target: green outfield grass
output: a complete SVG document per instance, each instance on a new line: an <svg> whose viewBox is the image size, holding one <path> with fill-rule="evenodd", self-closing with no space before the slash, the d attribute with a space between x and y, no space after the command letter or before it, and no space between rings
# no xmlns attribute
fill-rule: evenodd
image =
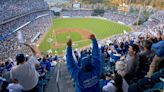
<svg viewBox="0 0 164 92"><path fill-rule="evenodd" d="M69 35L69 39L71 37L73 41L80 41L82 38L80 34L76 32L66 32L58 35L56 35L57 41L57 42L61 43L65 43L68 38Z"/></svg>
<svg viewBox="0 0 164 92"><path fill-rule="evenodd" d="M73 37L74 42L76 43L74 47L77 48L85 46L90 44L90 41L84 41L80 42L81 38L80 34L75 32L68 33L64 33L56 36L53 34L54 32L55 31L66 28L76 28L85 29L95 34L98 39L103 39L112 35L116 34L123 33L123 30L130 31L131 29L127 26L123 25L113 22L100 19L90 18L63 18L59 19L53 19L53 24L50 28L45 38L41 43L39 46L40 51L43 52L47 52L47 50L52 49L53 53L56 49L58 52L58 54L61 54L63 49L67 48L66 47L66 43L67 35L69 35L72 39ZM61 43L62 44L61 48L53 48L53 46L56 41ZM48 42L48 39L51 39L51 42Z"/></svg>

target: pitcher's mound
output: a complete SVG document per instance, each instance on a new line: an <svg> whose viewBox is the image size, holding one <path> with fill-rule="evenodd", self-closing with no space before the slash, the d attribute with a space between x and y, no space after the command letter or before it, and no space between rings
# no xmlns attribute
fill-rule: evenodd
<svg viewBox="0 0 164 92"><path fill-rule="evenodd" d="M53 46L55 48L60 48L61 46L61 44L59 43L54 43Z"/></svg>
<svg viewBox="0 0 164 92"><path fill-rule="evenodd" d="M60 29L56 31L52 34L57 35L67 32L76 32L80 34L82 38L81 40L87 40L89 38L90 34L93 34L91 32L85 29L73 28L63 28L65 29ZM62 43L56 42L58 43L54 43L53 47L54 45L54 48L60 48L62 44L66 44L67 43Z"/></svg>

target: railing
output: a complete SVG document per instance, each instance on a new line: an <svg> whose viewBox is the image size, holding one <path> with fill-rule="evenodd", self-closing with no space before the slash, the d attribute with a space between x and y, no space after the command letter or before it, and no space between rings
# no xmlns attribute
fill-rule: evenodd
<svg viewBox="0 0 164 92"><path fill-rule="evenodd" d="M58 68L57 73L56 82L57 88L57 92L60 92L59 82L60 74L61 63L59 61L57 68L58 66L57 70Z"/></svg>

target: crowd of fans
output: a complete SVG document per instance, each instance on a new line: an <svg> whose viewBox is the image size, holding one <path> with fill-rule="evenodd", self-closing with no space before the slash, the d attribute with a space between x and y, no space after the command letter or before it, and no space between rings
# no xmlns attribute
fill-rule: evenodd
<svg viewBox="0 0 164 92"><path fill-rule="evenodd" d="M95 48L95 43L93 40L93 46L81 50L77 49L72 54L72 46L70 45L72 42L70 39L67 43L68 47L67 46L66 60L68 69L71 75L75 82L76 91L83 91L87 90L88 92L99 91L99 87L98 89L97 84L98 83L97 78L99 78L100 90L104 92L131 92L154 91L162 91L163 89L164 68L163 64L164 58L164 41L163 43L164 38L163 11L158 11L151 16L148 21L146 21L143 25L133 26L131 24L135 23L137 18L136 16L129 16L116 13L109 13L105 12L104 16L106 16L106 18L116 22L120 21L128 25L132 26L136 32L132 32L114 36L106 40L99 41L99 46L101 58L100 60L99 56ZM100 61L100 67L94 68ZM92 63L88 63L89 60ZM96 68L100 68L100 72L98 69ZM96 75L100 73L100 76ZM82 76L81 78L77 76ZM72 13L75 14L77 13ZM72 15L75 16L77 15Z"/></svg>
<svg viewBox="0 0 164 92"><path fill-rule="evenodd" d="M4 36L5 34L10 33L15 30L19 27L23 25L21 24L24 24L30 21L36 20L35 19L36 17L42 15L43 14L47 14L50 12L44 11L42 12L32 13L32 14L19 18L16 20L6 23L2 25L0 25L0 36Z"/></svg>
<svg viewBox="0 0 164 92"><path fill-rule="evenodd" d="M149 17L154 18L160 21L161 24L164 23L164 19L163 21L164 17L163 14L164 16L164 11L163 10L159 10L161 11L158 11L154 14Z"/></svg>
<svg viewBox="0 0 164 92"><path fill-rule="evenodd" d="M146 31L147 29L151 29L151 30L159 26L162 26L164 22L164 17L163 17L164 11L163 10L161 10L154 13L154 14L149 17L148 21L144 22L144 24L143 25L138 26L138 28L136 28L136 26L133 26L133 27L136 31ZM164 29L162 27L160 28L162 30ZM138 30L137 30L138 29Z"/></svg>
<svg viewBox="0 0 164 92"><path fill-rule="evenodd" d="M50 73L56 64L56 63L51 61L57 60L52 57L48 56L47 56L39 58L36 57L36 51L34 51L30 45L21 43L18 40L18 32L21 32L23 35L24 42L33 43L35 43L44 32L48 30L48 29L51 24L52 14L48 9L48 5L42 0L26 0L22 2L23 1L17 0L7 0L9 1L2 0L0 3L0 10L1 14L0 17L0 21L2 21L0 27L0 80L0 86L1 84L0 91L3 92L33 92L34 90L38 92L43 92L45 86L50 78ZM28 72L33 77L26 75L23 77L21 77L24 72L20 72L26 67L30 68ZM22 68L18 68L18 65L23 67ZM19 72L21 76L18 75ZM20 54L20 53L24 53L25 54ZM30 64L34 63L34 65ZM35 67L36 69L32 68ZM7 21L10 20L12 21ZM17 56L16 58L14 57Z"/></svg>
<svg viewBox="0 0 164 92"><path fill-rule="evenodd" d="M106 40L100 41L98 42L100 52L95 51L93 54L93 47L83 49L74 51L74 58L78 66L82 67L82 71L89 72L92 67L84 66L91 63L82 61L88 60L87 61L91 60L91 58L95 59L94 62L100 59L100 64L98 64L100 69L96 68L97 71L94 72L95 76L89 77L92 80L84 81L85 87L79 84L82 82L76 75L70 68L75 65L70 65L68 68L71 74L79 88L75 90L88 90L83 88L91 87L99 82L100 88L103 92L116 92L120 91L127 92L129 89L129 92L142 90L161 90L161 88L155 89L155 85L160 85L164 76L163 72L164 50L163 52L164 28L164 16L163 18L164 11L158 11L151 16L149 20L142 25L138 26L132 26L133 29L142 32L137 35L133 32L114 36ZM23 24L30 23L17 31L22 31L25 41L26 42L30 42L38 33L42 34L48 29L51 24L51 19L52 17L50 11L43 11L34 13L21 17L16 20L0 25L0 63L0 80L1 88L2 92L7 92L11 90L20 90L18 92L22 90L29 91L36 90L32 88L40 85L38 89L41 90L38 92L43 92L43 87L49 79L49 73L52 69L51 65L52 66L56 64L54 61L58 61L57 56L53 57L48 55L44 57L38 57L30 45L26 44L25 45L21 44L17 41L17 32L13 32ZM13 17L18 15L37 10L48 9L47 3L41 2L43 0L26 0L22 5L22 1L13 0L9 0L0 2L1 11L0 20L4 21L5 20ZM24 62L28 63L32 61L33 64L29 65L36 68L31 71L37 71L38 75L35 76L37 81L33 87L28 88L25 83L20 80L26 80L22 78L16 79L18 75L14 78L14 72L12 77L9 78L10 72L15 71L13 67L18 67L17 64L18 62L20 66L25 64ZM113 21L120 22L130 26L136 22L137 17L116 13L106 10L103 17ZM93 12L92 10L70 10L66 11L62 11L60 16L91 16ZM95 38L92 34L91 40L94 40L93 43L95 44ZM159 78L153 79L156 73L157 73ZM38 17L44 14L49 14L41 17ZM95 56L91 56L96 53L100 53ZM72 59L68 55L67 60ZM80 73L81 75L85 76L85 73ZM66 44L70 47L70 42ZM23 52L27 54L17 54ZM100 58L94 58L100 55ZM83 80L85 80L87 77L83 77ZM30 55L34 55L31 57L34 59L31 59ZM31 54L30 48L33 52ZM13 87L14 84L17 88ZM14 60L16 55L16 61ZM84 58L85 55L88 58ZM88 89L92 92L92 89ZM95 74L95 72L100 72L98 73ZM97 87L96 85L93 90ZM93 83L88 83L88 81ZM39 39L39 36L36 38ZM70 54L72 53L70 50ZM93 81L96 80L96 82Z"/></svg>
<svg viewBox="0 0 164 92"><path fill-rule="evenodd" d="M137 19L137 17L136 16L132 16L131 14L131 16L117 13L114 13L110 11L106 11L108 12L105 12L103 17L104 17L110 20L117 22L121 22L127 25L131 25L135 23Z"/></svg>
<svg viewBox="0 0 164 92"><path fill-rule="evenodd" d="M21 2L23 1L17 0L2 0L0 3L0 13L1 11L0 20L0 43L1 41L0 48L1 48L0 53L0 60L3 61L8 58L13 58L13 56L15 56L18 51L20 46L19 45L17 41L17 31L22 31L25 37L26 41L29 41L36 36L36 34L40 33L41 34L45 31L47 30L51 23L51 13L48 11L44 11L47 10L48 10L48 4L46 3L42 0L28 0ZM44 14L48 14L48 16L44 16L39 18L39 16L43 15Z"/></svg>
<svg viewBox="0 0 164 92"><path fill-rule="evenodd" d="M1 33L1 37L7 34L8 33L12 33L12 35L8 36L4 39L1 40L1 42L0 47L4 49L1 49L0 52L1 56L0 54L1 61L2 60L9 58L13 58L18 52L20 48L24 49L24 47L20 47L20 45L18 41L17 40L17 32L14 32L13 34L14 29L11 27L14 27L16 31L16 26L17 28L30 21L32 21L29 24L17 31L21 31L23 34L24 38L26 42L31 42L32 39L39 33L40 33L40 35L47 30L48 30L48 28L51 24L51 13L47 12L41 12L43 13L39 13L37 16L37 13L35 14L30 15L19 19L18 21L16 20L7 24L5 24L1 26L0 26L2 29ZM50 14L50 15L38 18L39 19L35 19L35 18L40 15L39 14L41 15L42 14ZM2 31L5 30L7 31ZM33 15L35 16L32 16ZM38 40L38 37L37 38ZM26 50L25 51L26 53Z"/></svg>
<svg viewBox="0 0 164 92"><path fill-rule="evenodd" d="M61 12L61 16L71 16L69 17L79 16L83 17L87 16L91 16L91 15L93 11L91 10L66 10L68 11L63 11Z"/></svg>
<svg viewBox="0 0 164 92"><path fill-rule="evenodd" d="M3 92L44 92L44 89L51 77L52 72L54 69L58 61L59 60L57 56L46 55L42 57L42 56L38 54L36 50L30 45L25 43L26 44L21 44L27 47L26 48L32 53L30 56L29 53L25 53L25 52L23 53L21 52L16 55L15 60L13 60L11 59L5 62L0 62L0 91ZM27 56L26 54L27 54L29 55Z"/></svg>
<svg viewBox="0 0 164 92"><path fill-rule="evenodd" d="M48 4L46 3L42 0L27 0L23 1L17 0L6 0L8 1L4 0L1 0L0 5L0 10L1 14L0 17L0 21L3 21L16 16L23 14L28 13L32 11L34 11L48 9Z"/></svg>
<svg viewBox="0 0 164 92"><path fill-rule="evenodd" d="M100 42L99 46L101 58L101 60L97 59L99 57L98 55L94 56L97 52L95 51L94 47L90 47L85 49L79 50L75 50L73 55L71 55L69 48L71 47L68 45L66 58L67 65L70 72L70 73L74 79L75 80L76 90L91 90L88 92L91 92L95 90L93 88L97 85L92 85L92 83L97 83L97 80L91 80L94 78L91 78L96 76L94 70L96 65L91 65L85 62L89 61L95 64L99 62L101 62L99 65L101 66L100 71L96 70L97 72L101 74L100 81L100 85L101 85L100 89L104 92L117 92L117 90L123 90L120 92L141 92L144 90L163 90L163 86L162 85L164 74L163 75L164 68L163 64L164 58L164 50L163 52L164 44L164 34L160 31L156 31L157 35L155 36L149 33L132 33L115 36L107 40L104 40L104 42ZM87 72L83 70L83 69L85 65L87 70L87 64L89 66L90 71L87 71ZM88 87L85 87L85 83L83 83L87 80L91 82L91 84L87 84ZM80 76L85 76L85 79L77 77ZM160 88L156 88L156 85L160 86L158 87ZM86 72L86 73L83 74L81 73ZM157 73L160 75L155 75ZM94 58L94 59L91 59L91 57ZM77 70L80 69L82 70ZM89 76L91 77L86 77Z"/></svg>

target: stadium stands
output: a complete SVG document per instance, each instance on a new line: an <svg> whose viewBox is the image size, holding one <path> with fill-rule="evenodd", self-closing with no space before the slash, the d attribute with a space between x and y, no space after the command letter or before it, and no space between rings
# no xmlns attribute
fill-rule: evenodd
<svg viewBox="0 0 164 92"><path fill-rule="evenodd" d="M0 20L0 82L1 88L0 86L0 91L5 92L7 92L13 90L11 86L16 84L10 82L10 75L9 73L11 69L17 65L15 61L15 56L19 53L25 53L25 57L28 58L28 56L32 55L31 50L25 46L20 44L17 39L17 33L18 31L22 33L23 33L23 35L25 42L30 42L31 44L36 43L36 42L43 33L48 30L48 29L51 24L52 14L49 10L47 2L46 4L43 0L27 0L23 1L17 0L1 0L0 3L0 13L1 11ZM39 85L40 91L38 92L43 92L43 89L47 83L47 82L49 79L49 75L53 68L56 63L51 65L53 66L48 70L50 72L41 71L41 69L37 69L38 72L45 72L45 74L41 77L46 77L43 79L41 78L38 85ZM10 85L8 87L8 83L10 83ZM20 87L17 86L19 90ZM18 92L18 90L16 91L17 92Z"/></svg>
<svg viewBox="0 0 164 92"><path fill-rule="evenodd" d="M151 61L146 55L149 55L146 53L144 59L150 62L144 63L149 67L146 69L140 68L141 62L143 61L134 62L139 65L137 65L136 70L139 66L140 71L131 71L135 74L129 78L129 75L125 73L128 66L129 66L127 62L131 58L128 50L130 46L134 44L138 45L140 50L135 57L141 58L139 55L145 51L146 52L144 43L146 39L150 41L154 44L164 40L164 10L160 10L151 15L147 21L141 25L136 26L132 25L137 21L137 16L132 14L130 15L126 14L122 14L118 12L114 12L110 10L106 10L104 13L103 18L116 22L120 22L131 27L135 31L127 33L115 35L109 38L99 41L99 44L102 56L102 63L101 80L100 78L101 83L101 87L105 86L109 80L106 80L105 77L110 77L113 73L117 71L121 76L125 78L128 82L130 92L138 90L138 92L141 90L144 91L156 91L163 90L163 77L164 79L163 72L163 57L159 56L154 52L155 56L151 56ZM15 57L18 53L25 53L27 59L32 54L30 50L25 46L21 44L17 41L17 33L18 31L22 32L25 42L29 42L32 44L37 42L37 41L44 32L46 32L51 25L51 23L53 16L49 9L47 4L42 0L1 0L0 3L0 85L1 87L0 91L6 92L7 84L11 82L8 77L9 73L13 66L16 66ZM36 69L41 76L39 78L40 92L43 92L43 89L50 79L51 74L57 61L65 61L61 58L57 58L57 59L50 55L43 57L36 57L40 63L40 66L36 66ZM65 10L61 12L61 17L65 16L76 17L85 17L92 16L93 10L89 10ZM87 47L89 48L77 49L75 55L78 59L82 58L83 54L91 55L92 50L90 49L93 47ZM161 63L158 65L154 65L158 62ZM92 4L91 6L83 6L88 7L92 8ZM158 49L163 49L162 47ZM115 63L120 62L122 63Z"/></svg>
<svg viewBox="0 0 164 92"><path fill-rule="evenodd" d="M163 39L164 39L161 35L160 38L158 32L160 31L163 36L164 25L162 24L164 19L163 20L162 11L158 11L153 14L153 19L151 16L149 20L142 25L135 26L131 25L136 22L137 17L136 16L132 16L124 15L118 13L114 13L110 11L106 12L105 12L104 17L110 20L118 22L119 21L120 21L130 26L136 31L139 31L137 32L131 32L127 34L116 35L105 40L101 41L99 41L101 47L103 51L102 52L102 59L105 64L101 64L104 65L102 70L106 73L113 73L113 72L115 69L115 62L118 62L121 58L122 60L122 56L127 56L128 50L129 45L136 44L140 47L140 52L138 53L142 53L143 47L143 42L146 40L153 41L151 42L155 43ZM154 82L158 84L152 84L145 88L141 88L148 85L144 77L148 71L151 71L150 67L150 63L151 63L153 59L151 59L146 65L148 66L148 70L144 68L144 70L139 71L141 72L137 72L131 78L132 79L127 81L129 81L129 86L134 85L132 84L136 83L138 89L136 90L140 91L144 91L150 90L148 91L158 90L162 90L162 85L160 82L162 81L157 81L160 83ZM70 16L72 17L78 15L85 16L82 14L78 13L78 11L76 11L69 13L64 11L64 15ZM86 53L89 55L90 52L91 54L91 50L90 47L85 49L84 49L80 52L77 53ZM124 72L120 72L122 76L126 76ZM111 49L114 48L114 53L116 54L111 53ZM150 78L150 83L152 83L154 79ZM75 53L76 57L78 58L82 58ZM142 84L140 84L139 80L143 80ZM120 47L121 45L122 42L124 44L122 48ZM160 87L155 86L157 85L160 85ZM119 59L114 57L118 57L119 55ZM126 71L126 67L122 69L125 69ZM161 57L162 61L163 60L162 58L164 57ZM108 43L109 41L110 39L110 43ZM159 71L161 70L157 70L155 71ZM156 80L159 80L159 76L158 79ZM75 51L76 52L80 50ZM135 73L135 71L133 71L134 73ZM89 16L91 16L90 14ZM140 62L142 62L141 60ZM126 64L126 62L124 63ZM126 66L128 65L124 65ZM143 76L142 74L143 72ZM129 79L129 77L127 78ZM131 92L130 90L129 92ZM157 89L154 89L155 88Z"/></svg>
<svg viewBox="0 0 164 92"><path fill-rule="evenodd" d="M160 78L163 78L161 74L160 76L160 71L164 70L163 69L163 65L162 67L155 66L158 67L158 70L154 70L152 71L157 71L157 73L152 72L151 68L149 68L152 61L156 60L156 62L163 62L163 57L159 57L159 59L158 60L153 57L155 56L151 56L153 59L150 60L148 64L148 60L150 59L146 59L146 61L135 61L138 62L137 67L138 70L141 66L138 64L141 62L148 65L148 70L142 69L144 70L136 71L132 71L134 75L133 74L133 78L132 75L126 79L126 72L127 67L131 67L128 64L127 60L129 59L131 60L128 55L130 53L128 49L130 45L136 44L139 46L140 52L136 55L139 55L145 51L144 44L143 44L145 40L149 40L150 41L154 44L158 42L163 40L162 36L161 35L159 40L159 35L156 35L155 38L151 38L155 36L151 35L149 35L147 36L145 32L145 35L141 35L142 33L132 32L128 34L126 34L114 36L108 39L103 41L102 43L100 40L101 45L100 49L102 53L102 63L104 63L102 67L103 67L102 72L101 86L104 85L106 85L105 81L109 81L112 80L112 78L109 78L110 80L106 80L105 77L107 77L106 73L107 74L111 76L115 70L116 62L125 62L121 64L123 65L118 65L116 70L117 72L119 68L119 74L127 80L125 81L128 81L129 87L130 87L136 83L137 87L137 90L143 91L152 90L150 91L157 90L163 90L162 81ZM91 47L89 47L80 51L81 55L75 54L78 58L83 58L83 53L87 54L89 56L92 51L91 52ZM146 75L149 70L149 72L151 71L153 75L150 76L152 77L149 77ZM109 39L112 41L109 43L107 43ZM143 72L145 72L143 76L141 76ZM148 52L146 52L145 55L148 55ZM162 47L158 49L162 49L161 50L164 48ZM119 55L119 59L114 57L118 57ZM157 31L153 31L156 33L157 33ZM159 85L159 87L156 86ZM143 77L146 76L147 76L147 77ZM133 91L128 91L131 92ZM77 51L79 51L78 49ZM160 52L162 53L164 52ZM79 60L80 63L80 59ZM146 67L145 65L144 67ZM129 90L131 90L130 88ZM120 38L122 39L119 39ZM114 53L116 54L113 54ZM119 61L120 60L122 61ZM102 84L103 83L105 84Z"/></svg>
<svg viewBox="0 0 164 92"><path fill-rule="evenodd" d="M78 16L84 17L87 16L91 16L91 15L93 11L91 10L66 10L68 11L63 11L61 12L61 16L71 16L69 17L73 16L71 17Z"/></svg>
<svg viewBox="0 0 164 92"><path fill-rule="evenodd" d="M106 11L108 12L105 12L103 17L104 17L110 20L117 22L120 22L118 21L122 22L127 25L131 25L135 23L133 22L136 22L137 17L136 16L132 16L120 14L116 12L115 13L111 11Z"/></svg>
<svg viewBox="0 0 164 92"><path fill-rule="evenodd" d="M20 18L17 20L13 21L9 23L4 24L0 26L1 30L1 42L0 46L4 49L1 50L1 59L6 58L7 60L7 58L15 56L17 52L17 47L18 49L19 45L17 41L17 35L16 31L22 31L22 32L24 35L25 40L31 42L31 41L37 34L38 33L40 32L41 33L45 32L47 30L51 23L51 15L41 17L37 19L35 19L36 17L41 15L44 14L51 14L48 12L38 12L40 13L31 14L22 18ZM22 24L25 24L28 23L27 25L23 27ZM7 31L2 31L5 30ZM31 34L32 32L32 36ZM18 29L20 30L17 30Z"/></svg>
<svg viewBox="0 0 164 92"><path fill-rule="evenodd" d="M0 17L0 21L2 21L18 16L22 14L28 13L33 11L42 10L43 10L47 9L48 11L48 4L46 3L42 0L27 0L23 1L17 0L6 0L8 1L4 0L1 0L0 5L0 10L1 14Z"/></svg>

